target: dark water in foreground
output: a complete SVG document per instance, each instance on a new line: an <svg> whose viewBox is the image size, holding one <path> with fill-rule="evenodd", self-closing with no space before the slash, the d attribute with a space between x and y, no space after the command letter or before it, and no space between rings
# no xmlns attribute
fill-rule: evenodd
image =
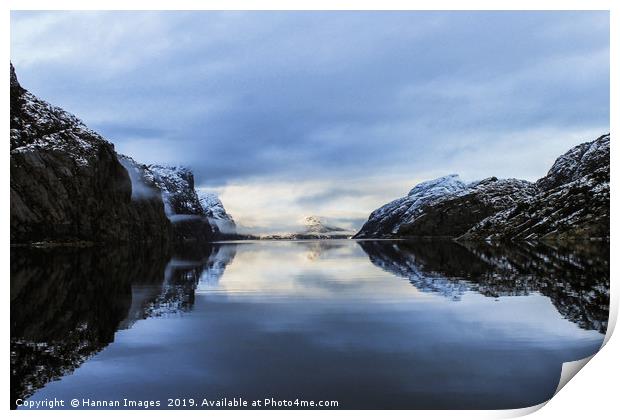
<svg viewBox="0 0 620 420"><path fill-rule="evenodd" d="M563 362L586 357L599 350L607 324L609 293L609 244L563 247L538 244L521 244L508 247L485 244L463 245L450 242L344 241L254 242L218 244L169 256L154 250L11 250L11 406L18 397L32 401L48 399L159 400L165 409L169 398L217 399L338 400L340 408L520 408L540 403L554 395Z"/></svg>

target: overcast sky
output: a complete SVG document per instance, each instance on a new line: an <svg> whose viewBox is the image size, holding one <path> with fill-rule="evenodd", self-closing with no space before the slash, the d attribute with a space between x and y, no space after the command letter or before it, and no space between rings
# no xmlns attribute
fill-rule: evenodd
<svg viewBox="0 0 620 420"><path fill-rule="evenodd" d="M373 209L404 194L417 182L455 172L467 181L492 176L536 179L544 175L556 157L574 145L609 132L609 14L602 12L12 12L11 57L22 85L38 96L73 113L116 145L117 150L145 163L185 164L194 170L199 187L216 192L240 225L259 231L289 230L307 215L323 215L344 226L357 228Z"/></svg>

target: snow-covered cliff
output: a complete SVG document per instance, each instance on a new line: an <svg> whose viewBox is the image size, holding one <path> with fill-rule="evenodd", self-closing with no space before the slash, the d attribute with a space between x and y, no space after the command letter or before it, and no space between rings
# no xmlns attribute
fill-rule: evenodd
<svg viewBox="0 0 620 420"><path fill-rule="evenodd" d="M467 185L455 174L453 174L418 184L409 192L407 196L397 199L387 204L372 212L367 222L363 225L361 229L355 236L355 238L364 238L383 237L397 235L400 228L403 224L407 223L420 214L422 206L429 204L442 198L448 195L457 193L466 189Z"/></svg>
<svg viewBox="0 0 620 420"><path fill-rule="evenodd" d="M451 175L418 184L407 196L393 201L372 212L368 220L354 238L411 237L451 237L466 240L484 240L528 239L609 238L609 135L604 135L593 141L576 146L558 158L547 175L535 183L516 179L498 179L494 177L467 184L461 181L457 175Z"/></svg>
<svg viewBox="0 0 620 420"><path fill-rule="evenodd" d="M161 198L156 193L140 201L132 200L132 185L129 175L118 160L113 144L87 127L75 116L36 97L20 86L11 64L10 91L10 195L11 242L23 244L37 242L74 243L81 242L104 243L133 242L167 242L170 235L170 224L165 215Z"/></svg>
<svg viewBox="0 0 620 420"><path fill-rule="evenodd" d="M214 193L199 190L198 195L199 201L206 217L208 217L212 224L216 225L219 231L223 234L236 234L236 225L231 215L227 213L222 202L216 194Z"/></svg>

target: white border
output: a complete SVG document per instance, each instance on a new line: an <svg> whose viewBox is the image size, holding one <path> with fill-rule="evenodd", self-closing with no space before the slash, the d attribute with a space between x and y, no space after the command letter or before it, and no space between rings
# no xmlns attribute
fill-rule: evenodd
<svg viewBox="0 0 620 420"><path fill-rule="evenodd" d="M241 0L216 1L210 0L141 1L127 0L91 0L87 2L74 0L58 0L53 2L42 0L4 1L0 22L2 41L0 45L2 56L10 58L10 10L200 10L414 10L611 10L611 132L618 126L619 110L617 77L619 73L617 43L620 33L619 2L608 0L538 0L504 1L478 0L469 1L447 0L424 1L416 0L349 1L301 0L279 0L263 1ZM537 418L560 418L565 419L602 416L618 413L615 389L618 383L619 365L614 353L620 354L617 339L608 342L617 319L618 305L617 266L611 258L611 293L610 322L604 350L596 355L576 380L570 381L562 391L547 404L518 410L485 411L386 411L379 415L395 418L440 418L453 417L478 419L515 417L535 412ZM220 418L232 418L246 414L259 419L288 418L293 414L295 418L336 417L353 415L357 418L374 418L378 413L374 411L297 411L293 413L284 411L254 411L247 413L236 411L184 411L181 415L185 417L195 417L216 416ZM10 296L9 225L9 203L2 205L2 234L7 240L2 246L2 264L5 281L5 296ZM154 418L167 418L173 413L165 411L109 412L92 411L86 415L95 418L121 417L142 415ZM86 412L69 410L53 412L11 411L10 416L37 416L43 413L51 418L83 418ZM2 103L3 117L0 122L7 144L9 129L9 83L0 83L0 88L4 99ZM7 301L4 310L3 334L3 346L7 367L10 349L9 334L10 305ZM0 179L5 197L9 197L9 156L5 151ZM6 368L2 381L1 395L9 396L9 376ZM618 207L616 196L612 194L611 213L616 215ZM611 229L613 239L617 234L617 225L612 217ZM618 151L612 146L612 165L617 159ZM612 168L612 185L616 185L618 178ZM614 240L612 239L612 255L617 254ZM536 411L546 405L550 406L542 410ZM8 80L8 65L5 71ZM5 408L9 406L7 398Z"/></svg>

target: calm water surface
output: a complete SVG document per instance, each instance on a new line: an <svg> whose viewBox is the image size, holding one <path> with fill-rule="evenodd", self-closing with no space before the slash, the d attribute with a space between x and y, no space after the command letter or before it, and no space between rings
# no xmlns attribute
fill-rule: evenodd
<svg viewBox="0 0 620 420"><path fill-rule="evenodd" d="M73 250L11 250L11 406L17 398L106 399L161 400L165 406L167 398L209 398L337 400L340 408L518 408L540 403L554 395L563 362L587 357L600 349L607 324L609 293L609 244L584 247L522 244L511 247L432 242L326 240L322 241L267 241L215 244L198 249L179 250L171 256L157 250L99 249Z"/></svg>

